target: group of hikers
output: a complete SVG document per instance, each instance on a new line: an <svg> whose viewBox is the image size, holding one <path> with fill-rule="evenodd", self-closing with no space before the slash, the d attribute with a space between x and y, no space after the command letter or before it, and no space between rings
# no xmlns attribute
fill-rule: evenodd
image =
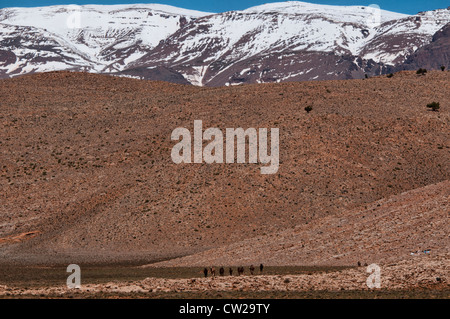
<svg viewBox="0 0 450 319"><path fill-rule="evenodd" d="M206 279L207 276L208 278L208 273L213 277L217 276L216 275L216 271L214 267L210 267L208 271L208 268L204 268L203 272ZM240 266L242 267L237 267L237 272L238 276L243 275L245 270L244 267ZM249 270L251 275L254 275L255 269L255 268L252 264L249 268ZM225 270L222 266L219 270L219 274L220 276L224 276L225 274ZM228 272L231 277L233 274L233 268L229 267ZM260 264L259 268L260 272L261 273L262 273L264 268L263 264Z"/></svg>

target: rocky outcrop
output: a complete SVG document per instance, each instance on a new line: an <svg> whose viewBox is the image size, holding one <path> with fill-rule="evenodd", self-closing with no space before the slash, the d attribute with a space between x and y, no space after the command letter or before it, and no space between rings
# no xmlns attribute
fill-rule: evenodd
<svg viewBox="0 0 450 319"><path fill-rule="evenodd" d="M450 23L435 34L432 39L432 42L420 48L408 57L404 63L395 68L396 71L403 70L416 70L420 68L433 69L440 69L443 65L447 70L450 66Z"/></svg>

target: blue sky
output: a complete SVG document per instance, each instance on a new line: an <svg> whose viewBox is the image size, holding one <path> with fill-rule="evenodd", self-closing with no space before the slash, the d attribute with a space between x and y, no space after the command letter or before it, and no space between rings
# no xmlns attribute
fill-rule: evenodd
<svg viewBox="0 0 450 319"><path fill-rule="evenodd" d="M22 7L43 6L61 4L115 4L138 3L161 3L189 9L193 9L202 11L217 12L221 12L233 10L241 10L253 6L270 2L278 2L280 1L262 0L229 0L225 1L209 0L156 0L152 1L138 0L133 1L127 0L0 0L0 7ZM307 2L322 4L341 5L363 5L378 4L381 8L386 10L409 14L415 14L420 11L426 11L441 8L446 8L450 5L449 0L357 0L308 0Z"/></svg>

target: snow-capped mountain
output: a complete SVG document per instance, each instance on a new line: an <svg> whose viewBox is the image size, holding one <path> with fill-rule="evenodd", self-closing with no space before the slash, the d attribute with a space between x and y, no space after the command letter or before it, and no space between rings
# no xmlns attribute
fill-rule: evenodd
<svg viewBox="0 0 450 319"><path fill-rule="evenodd" d="M40 50L32 48L42 42L42 37L51 38L59 44L62 51L76 52L80 58L77 68L85 69L84 59L90 62L87 69L93 72L109 72L121 70L128 64L143 55L177 30L184 24L200 16L208 14L196 11L182 9L170 6L153 4L137 5L112 5L58 6L27 8L6 8L0 10L0 23L3 27L0 36L0 40L13 36L9 30L12 26L27 27L34 36L26 35L26 44L19 38L19 47L2 42L1 50L7 50L19 56L24 53L34 56L41 56ZM49 70L44 64L29 63L25 61L18 62L4 73L20 74L27 73L33 69L37 72ZM28 65L23 72L18 71L24 63ZM73 69L72 64L61 69ZM22 36L28 32L19 32Z"/></svg>
<svg viewBox="0 0 450 319"><path fill-rule="evenodd" d="M215 14L182 9L164 5L149 4L105 6L94 5L78 6L58 6L34 8L8 8L0 10L0 75L5 77L34 72L69 69L130 76L151 79L161 79L182 83L188 81L193 84L214 86L253 83L324 79L357 78L369 74L381 74L402 63L418 49L431 43L434 34L450 22L450 9L445 9L425 12L412 16L361 6L332 6L290 1L262 5L243 10Z"/></svg>
<svg viewBox="0 0 450 319"><path fill-rule="evenodd" d="M96 64L90 60L90 57L81 53L77 48L71 45L64 39L54 34L44 30L26 26L9 25L0 23L0 77L8 77L20 74L58 70L74 70L78 71L95 69Z"/></svg>
<svg viewBox="0 0 450 319"><path fill-rule="evenodd" d="M437 32L433 37L431 43L428 44L421 47L407 58L405 62L397 66L393 71L406 70L416 70L419 68L438 69L443 66L448 68L450 65L450 24L447 24L446 26Z"/></svg>

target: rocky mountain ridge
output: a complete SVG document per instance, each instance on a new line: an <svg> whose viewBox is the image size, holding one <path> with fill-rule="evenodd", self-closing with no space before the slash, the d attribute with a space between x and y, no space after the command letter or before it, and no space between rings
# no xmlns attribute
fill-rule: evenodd
<svg viewBox="0 0 450 319"><path fill-rule="evenodd" d="M405 62L415 66L419 63L408 62L418 50L434 43L433 38L442 34L447 40L449 35L441 30L450 22L450 9L443 9L420 13L410 16L363 6L331 6L290 1L263 5L240 11L233 11L215 14L182 9L164 5L151 4L103 6L99 5L38 7L34 8L0 8L0 77L5 78L25 74L59 70L83 71L206 86L238 85L244 83L255 83L362 78L367 74L372 76L390 72L395 68L402 69ZM447 47L436 47L438 61L420 63L432 66L448 63Z"/></svg>

